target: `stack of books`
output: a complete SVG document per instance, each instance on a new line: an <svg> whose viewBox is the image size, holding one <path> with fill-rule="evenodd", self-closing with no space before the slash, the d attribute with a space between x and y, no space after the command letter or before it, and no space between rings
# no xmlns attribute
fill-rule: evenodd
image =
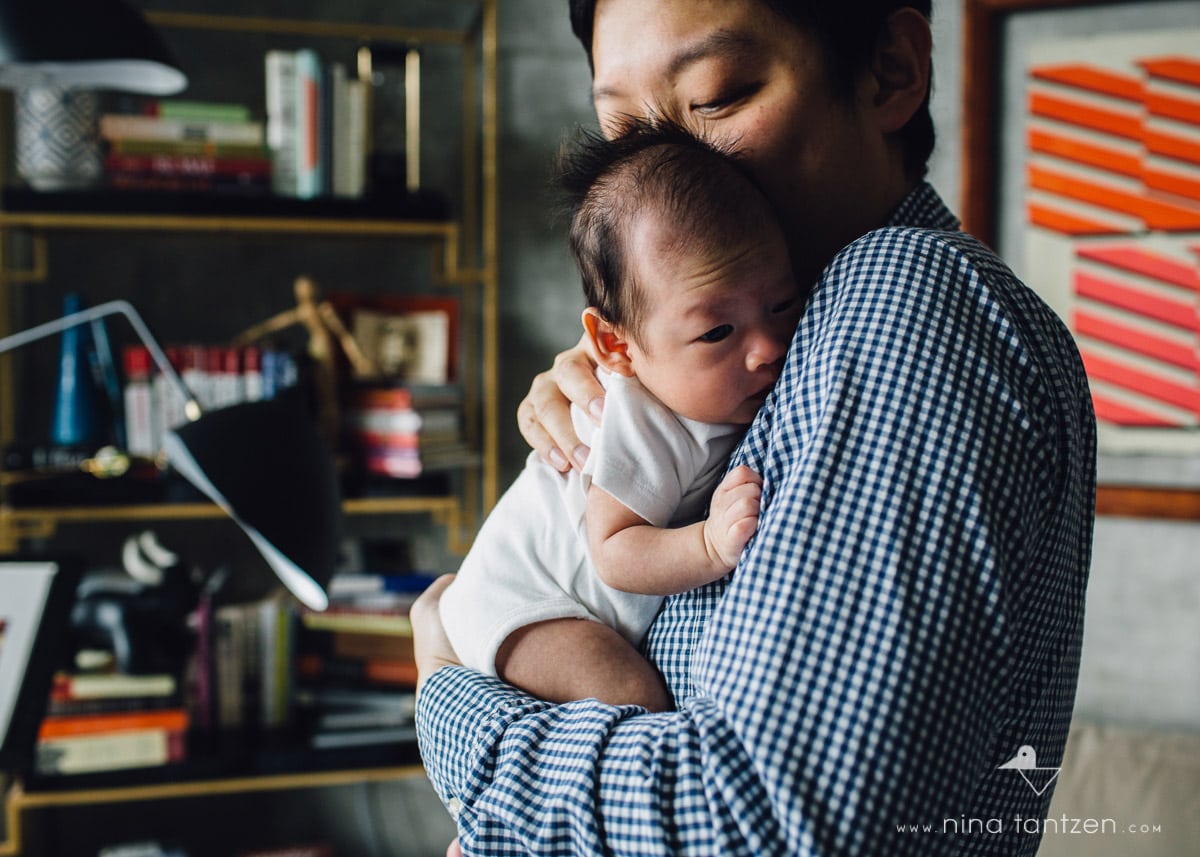
<svg viewBox="0 0 1200 857"><path fill-rule="evenodd" d="M273 162L273 190L277 195L307 199L332 196L348 198L362 198L366 188L368 88L366 82L350 76L344 64L327 61L312 49L272 50L265 55L265 76L267 119L267 139Z"/></svg>
<svg viewBox="0 0 1200 857"><path fill-rule="evenodd" d="M60 673L54 678L46 716L40 726L35 753L35 770L42 775L83 774L162 765L185 760L190 715L183 705L174 676L169 674L129 675L114 672L92 673Z"/></svg>
<svg viewBox="0 0 1200 857"><path fill-rule="evenodd" d="M264 122L254 120L248 107L234 104L163 100L150 103L143 115L107 114L100 117L99 130L105 149L105 173L107 185L113 189L137 191L165 191L232 192L240 194L263 194L270 188L272 165L267 149Z"/></svg>
<svg viewBox="0 0 1200 857"><path fill-rule="evenodd" d="M272 598L256 602L215 606L203 600L196 612L195 622L197 639L193 660L188 669L191 711L196 728L203 732L217 731L272 730L284 727L290 722L292 711L292 686L295 626L291 604Z"/></svg>
<svg viewBox="0 0 1200 857"><path fill-rule="evenodd" d="M348 393L343 417L345 446L360 461L362 470L369 475L401 479L417 478L430 471L468 465L479 457L465 445L462 430L461 391L456 385L406 385L394 387L360 388Z"/></svg>
<svg viewBox="0 0 1200 857"><path fill-rule="evenodd" d="M301 608L301 630L298 637L296 663L296 703L298 716L309 726L312 747L319 749L402 742L414 740L416 668L408 610L416 597L433 579L426 575L342 574L335 577L330 586L331 603L327 611L317 612Z"/></svg>

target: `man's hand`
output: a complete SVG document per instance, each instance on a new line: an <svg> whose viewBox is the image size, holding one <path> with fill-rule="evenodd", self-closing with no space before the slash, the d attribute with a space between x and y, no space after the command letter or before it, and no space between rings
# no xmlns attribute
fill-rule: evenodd
<svg viewBox="0 0 1200 857"><path fill-rule="evenodd" d="M444 591L456 577L452 573L438 578L419 596L410 609L410 617L413 629L414 655L418 672L417 689L418 693L426 680L442 667L461 664L446 634L439 612L440 599Z"/></svg>
<svg viewBox="0 0 1200 857"><path fill-rule="evenodd" d="M572 402L584 410L598 424L603 405L604 390L595 377L595 362L589 352L590 341L586 334L576 346L557 355L553 368L534 377L529 393L518 407L519 429L528 444L548 463L557 470L566 473L572 466L581 469L589 451L580 441L574 429L570 412Z"/></svg>
<svg viewBox="0 0 1200 857"><path fill-rule="evenodd" d="M743 464L728 473L715 490L710 505L710 513L704 524L704 534L705 546L710 558L721 563L726 571L735 567L742 551L757 528L760 508L762 477Z"/></svg>

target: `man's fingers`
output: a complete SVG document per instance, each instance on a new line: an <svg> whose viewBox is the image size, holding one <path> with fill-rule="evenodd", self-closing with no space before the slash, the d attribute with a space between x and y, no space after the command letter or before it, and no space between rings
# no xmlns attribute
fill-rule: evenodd
<svg viewBox="0 0 1200 857"><path fill-rule="evenodd" d="M597 423L603 407L604 389L595 377L595 363L589 355L584 343L585 337L577 346L557 355L551 372L554 380L562 396L589 415Z"/></svg>
<svg viewBox="0 0 1200 857"><path fill-rule="evenodd" d="M543 423L533 400L533 387L530 396L521 402L518 408L518 423L519 429L527 444L537 452L540 458L560 472L565 472L570 468L570 464Z"/></svg>

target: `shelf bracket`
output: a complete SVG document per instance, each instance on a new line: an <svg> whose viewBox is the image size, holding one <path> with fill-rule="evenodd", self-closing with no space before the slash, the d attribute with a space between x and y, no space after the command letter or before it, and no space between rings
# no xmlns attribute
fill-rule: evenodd
<svg viewBox="0 0 1200 857"><path fill-rule="evenodd" d="M33 263L31 267L26 269L13 269L5 268L0 271L0 278L7 284L38 282L44 282L48 277L49 271L47 241L45 232L40 229L31 233L31 242L33 257Z"/></svg>
<svg viewBox="0 0 1200 857"><path fill-rule="evenodd" d="M21 853L21 826L22 822L20 801L23 791L19 782L13 781L6 790L4 797L6 823L5 821L4 839L0 840L0 857L14 857Z"/></svg>
<svg viewBox="0 0 1200 857"><path fill-rule="evenodd" d="M446 232L440 251L436 246L432 250L432 277L434 284L442 286L457 286L478 284L484 282L487 272L482 268L460 267L460 248L459 231L456 227Z"/></svg>
<svg viewBox="0 0 1200 857"><path fill-rule="evenodd" d="M25 519L13 517L7 509L0 509L0 553L12 553L18 550L22 541L34 539L47 539L53 536L56 530L56 522L52 519Z"/></svg>

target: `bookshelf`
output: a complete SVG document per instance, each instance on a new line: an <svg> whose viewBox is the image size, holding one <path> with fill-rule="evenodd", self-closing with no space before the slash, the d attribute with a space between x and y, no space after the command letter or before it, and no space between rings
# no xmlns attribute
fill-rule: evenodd
<svg viewBox="0 0 1200 857"><path fill-rule="evenodd" d="M6 838L0 840L0 857L12 857L33 852L30 847L36 836L27 835L27 829L35 827L37 813L49 809L169 800L201 799L221 795L240 795L315 789L393 781L423 776L423 769L419 763L307 772L220 778L145 785L133 785L40 792L28 792L19 780L11 784L5 796L6 810Z"/></svg>
<svg viewBox="0 0 1200 857"><path fill-rule="evenodd" d="M144 0L148 19L168 37L284 39L291 46L321 40L437 46L461 55L461 133L452 146L460 183L443 209L416 194L403 205L341 200L224 200L201 193L181 193L167 199L117 191L40 193L8 188L0 205L0 336L32 324L30 309L45 292L65 290L54 271L79 260L64 256L61 245L91 247L113 238L147 257L190 241L212 246L252 241L259 255L274 253L281 273L293 275L284 262L292 248L320 244L352 258L365 248L401 247L411 256L424 255L423 294L452 294L461 304L459 359L465 440L476 455L430 489L418 488L392 496L348 496L343 505L348 524L426 518L443 531L449 552L463 553L498 493L497 79L497 0L448 0L444 4L402 3L386 14L403 20L410 4L419 14L415 26L293 19L287 3L274 3L280 17L201 14L153 9L181 4ZM73 809L171 801L203 801L225 795L277 794L401 780L422 776L415 744L316 752L305 746L280 749L275 755L235 754L241 763L230 765L228 752L156 769L47 778L0 774L6 808L0 834L0 856L42 852L46 831ZM31 544L57 546L63 525L123 532L166 521L201 527L226 515L207 502L117 502L100 505L14 505L0 473L0 555L20 552ZM14 381L29 374L31 361L0 356L0 447L17 436L21 409L27 405ZM427 19L450 7L465 8L454 27L432 26ZM159 333L154 310L142 310L150 327ZM13 142L0 132L0 154ZM341 15L342 8L329 2L322 8Z"/></svg>
<svg viewBox="0 0 1200 857"><path fill-rule="evenodd" d="M147 18L167 35L172 31L261 36L446 45L462 48L463 88L461 199L457 217L440 217L419 193L405 204L384 206L356 200L224 199L196 192L148 199L137 192L7 192L0 216L0 335L20 328L23 320L14 314L16 289L43 286L50 280L51 245L57 237L90 234L155 237L161 235L275 238L285 245L289 239L422 243L430 247L431 290L456 289L461 296L463 316L473 322L462 335L464 420L468 443L477 453L477 462L461 467L461 487L427 496L346 500L348 516L427 515L446 529L448 550L462 554L498 493L496 182L496 0L460 1L450 5L478 7L465 28L417 27L148 10ZM0 496L0 553L16 551L28 539L51 537L61 522L105 524L219 518L220 513L201 504L179 504L174 507L131 505L97 508L91 506L15 507ZM11 356L0 357L0 446L14 439L17 412Z"/></svg>

